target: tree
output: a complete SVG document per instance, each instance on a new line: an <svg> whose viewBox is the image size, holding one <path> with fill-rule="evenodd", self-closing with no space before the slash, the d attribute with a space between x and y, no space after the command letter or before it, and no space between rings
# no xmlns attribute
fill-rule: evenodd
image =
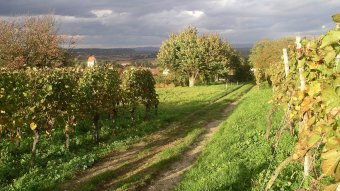
<svg viewBox="0 0 340 191"><path fill-rule="evenodd" d="M0 20L0 67L21 68L29 66L42 67L46 66L50 67L61 66L65 64L69 64L69 55L67 51L64 47L68 46L69 49L74 43L72 38L69 42L67 36L58 35L57 24L53 15L47 15L43 16L25 16L19 17L9 20Z"/></svg>
<svg viewBox="0 0 340 191"><path fill-rule="evenodd" d="M227 42L222 40L217 34L210 34L198 35L198 32L196 28L189 27L180 33L174 33L170 34L169 39L164 41L157 56L158 63L165 68L171 69L170 71L182 76L186 76L189 82L189 87L194 86L195 82L199 75L201 75L207 80L217 77L228 72L231 61L231 57L236 51Z"/></svg>
<svg viewBox="0 0 340 191"><path fill-rule="evenodd" d="M272 79L272 73L278 71L279 67L283 68L282 57L282 49L287 47L295 41L291 38L282 38L277 40L269 40L267 39L258 41L253 47L250 54L249 59L250 64L253 66L256 82L259 86L263 81L267 80L271 84L274 79Z"/></svg>
<svg viewBox="0 0 340 191"><path fill-rule="evenodd" d="M196 28L189 27L182 32L178 34L171 34L168 40L164 41L161 46L159 54L158 53L157 58L160 64L180 74L185 75L189 77L189 85L190 87L194 86L197 77L202 68L202 60L200 54L198 39L198 32Z"/></svg>
<svg viewBox="0 0 340 191"><path fill-rule="evenodd" d="M247 59L239 55L239 52L236 52L234 56L232 56L231 63L232 63L230 67L234 70L234 76L233 80L245 82L253 80L253 76L251 72L251 67Z"/></svg>
<svg viewBox="0 0 340 191"><path fill-rule="evenodd" d="M219 77L223 76L228 72L230 68L229 67L231 59L230 60L233 50L233 49L230 44L225 41L222 40L218 34L203 34L199 39L201 50L201 54L204 65L204 69L203 74L206 82L213 81L215 81L219 79Z"/></svg>

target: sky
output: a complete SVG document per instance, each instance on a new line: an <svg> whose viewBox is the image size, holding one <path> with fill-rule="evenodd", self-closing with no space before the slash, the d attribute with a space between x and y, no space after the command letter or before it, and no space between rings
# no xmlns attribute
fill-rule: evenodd
<svg viewBox="0 0 340 191"><path fill-rule="evenodd" d="M24 14L37 15L42 15L53 12L59 24L59 34L76 36L78 48L108 48L127 47L160 46L162 41L168 38L169 34L173 32L178 32L189 26L196 27L200 33L212 32L220 34L222 38L233 44L252 44L258 40L266 38L273 39L288 36L310 36L319 35L334 27L334 23L330 16L340 11L340 0L0 0L0 18L6 19Z"/></svg>

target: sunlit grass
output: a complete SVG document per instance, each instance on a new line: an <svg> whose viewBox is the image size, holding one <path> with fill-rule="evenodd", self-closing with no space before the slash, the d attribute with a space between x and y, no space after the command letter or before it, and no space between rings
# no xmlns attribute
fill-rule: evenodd
<svg viewBox="0 0 340 191"><path fill-rule="evenodd" d="M263 190L266 183L269 179L274 168L291 153L294 143L294 139L286 132L280 142L278 152L275 157L272 154L271 146L272 140L268 141L265 139L266 121L270 106L268 103L271 97L271 89L267 88L259 90L255 88L247 94L245 98L234 111L228 119L221 124L218 131L204 150L192 169L187 172L176 190L186 191L209 190L243 190ZM298 167L293 163L279 177L278 183L277 187L273 187L274 190L292 190L297 189L299 182L293 180L297 180L302 177L291 169L296 171ZM274 130L280 126L283 115L281 111L274 115L273 124ZM284 179L291 184L287 185L280 184L280 179Z"/></svg>
<svg viewBox="0 0 340 191"><path fill-rule="evenodd" d="M76 172L81 171L90 167L101 157L115 150L123 150L132 144L149 134L165 127L169 124L185 118L199 109L208 105L213 101L224 95L229 93L241 86L233 85L229 85L227 90L223 84L213 86L200 86L192 88L184 87L157 89L159 95L160 103L158 115L153 115L151 120L147 121L142 121L144 109L140 107L137 127L131 127L124 111L120 111L116 127L112 128L112 124L110 120L102 119L101 141L99 145L93 145L91 138L91 130L89 122L79 122L77 126L70 132L71 139L70 152L64 151L64 142L63 127L56 128L51 137L42 136L38 144L38 153L36 163L33 169L30 165L30 159L31 135L24 132L22 141L19 148L13 143L2 140L0 140L0 150L1 154L0 163L0 190L45 190L52 187L64 180L74 177Z"/></svg>

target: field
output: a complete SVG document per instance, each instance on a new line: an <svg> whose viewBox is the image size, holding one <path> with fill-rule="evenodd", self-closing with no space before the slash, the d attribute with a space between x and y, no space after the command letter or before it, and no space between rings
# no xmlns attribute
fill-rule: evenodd
<svg viewBox="0 0 340 191"><path fill-rule="evenodd" d="M266 136L270 114L273 110L273 104L270 104L273 94L271 87L265 85L260 88L255 87L251 84L230 84L190 87L161 88L156 90L159 97L160 103L157 114L153 113L149 120L144 119L144 108L139 106L137 110L135 124L131 123L128 110L124 107L120 108L114 127L110 118L101 118L102 129L98 146L92 143L91 121L80 121L71 132L70 150L66 151L64 145L64 135L61 128L56 128L52 135L42 137L39 142L36 160L32 165L30 150L32 142L28 133L23 134L24 138L19 146L14 142L1 140L0 145L1 158L0 162L1 184L0 190L134 190L172 190L185 191L208 190L248 190L261 191L265 189L275 170L285 159L291 155L297 140L297 136L292 136L288 130L283 130L279 139L277 133L285 125L284 113L281 106L273 113L271 121L272 127L267 141ZM310 181L304 178L303 167L298 161L293 161L286 166L279 175L270 190L295 190L310 187ZM324 178L323 183L328 184L334 180Z"/></svg>
<svg viewBox="0 0 340 191"><path fill-rule="evenodd" d="M33 0L25 4L23 0L0 2L0 114L0 191L94 191L98 190L133 191L340 191L340 14L336 8L340 6L340 1L301 1L294 3L276 1L229 1L225 0L203 1L99 1L52 1L40 6Z"/></svg>
<svg viewBox="0 0 340 191"><path fill-rule="evenodd" d="M63 132L58 130L54 131L52 136L48 137L43 136L39 142L37 158L35 165L31 167L30 160L30 147L32 142L28 135L21 143L19 147L13 143L2 140L0 149L1 155L0 167L1 181L1 190L44 190L53 187L57 184L66 179L70 179L74 176L76 172L85 170L91 166L102 157L113 151L124 151L131 145L140 141L145 137L176 122L189 125L188 133L194 128L193 124L197 125L209 120L209 117L218 116L218 111L223 105L216 106L216 101L222 101L227 95L231 95L228 100L224 100L224 104L251 87L248 85L241 87L243 85L229 84L227 88L223 85L207 86L200 86L192 88L179 87L172 89L158 89L160 103L158 114L153 116L151 120L147 121L143 121L143 108L138 109L137 127L131 127L123 113L127 111L122 110L114 129L111 128L111 121L103 119L101 122L103 126L101 133L100 145L93 145L91 139L91 132L87 129L91 122L85 121L78 124L71 133L71 138L70 151L66 152L64 149L64 141ZM203 111L210 114L198 120L197 116L203 114L198 112L203 107L209 107L210 104L210 108ZM184 121L190 116L195 117L193 121ZM214 102L216 107L211 106ZM195 133L199 134L198 129Z"/></svg>
<svg viewBox="0 0 340 191"><path fill-rule="evenodd" d="M221 124L218 131L214 136L209 144L205 148L202 154L196 162L191 170L187 172L176 190L257 190L259 191L264 189L275 167L288 156L290 155L296 140L290 136L287 130L278 145L277 152L273 153L271 146L274 142L274 138L268 141L265 138L267 123L266 119L267 115L270 111L270 106L268 103L271 97L271 89L267 88L259 90L255 88L245 96L245 97L229 118ZM281 174L272 190L295 190L300 188L303 176L301 167L297 163L292 163ZM273 128L276 129L282 125L283 115L283 111L278 111L273 118Z"/></svg>

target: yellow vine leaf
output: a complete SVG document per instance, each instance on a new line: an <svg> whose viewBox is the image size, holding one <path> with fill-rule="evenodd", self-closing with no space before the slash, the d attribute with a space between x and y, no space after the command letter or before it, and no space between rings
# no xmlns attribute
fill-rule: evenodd
<svg viewBox="0 0 340 191"><path fill-rule="evenodd" d="M320 135L315 133L316 134L312 134L310 138L309 136L308 142L308 146L311 147L317 143L321 138L321 136Z"/></svg>
<svg viewBox="0 0 340 191"><path fill-rule="evenodd" d="M340 186L340 183L336 183L336 184L329 185L324 188L323 191L337 191L337 187Z"/></svg>
<svg viewBox="0 0 340 191"><path fill-rule="evenodd" d="M308 97L306 97L303 101L300 106L301 110L300 108L300 113L303 114L310 109L310 106L312 102L312 99Z"/></svg>
<svg viewBox="0 0 340 191"><path fill-rule="evenodd" d="M340 178L340 169L339 165L340 159L340 150L336 149L333 149L326 152L322 153L322 158L321 167L324 174L328 176L334 176L336 180L339 180Z"/></svg>
<svg viewBox="0 0 340 191"><path fill-rule="evenodd" d="M37 126L37 124L33 122L30 124L30 126L31 130L35 130Z"/></svg>
<svg viewBox="0 0 340 191"><path fill-rule="evenodd" d="M321 84L318 82L312 82L309 87L308 92L309 95L312 96L313 96L321 92Z"/></svg>
<svg viewBox="0 0 340 191"><path fill-rule="evenodd" d="M313 117L309 118L307 122L308 126L312 126L316 121L316 117L315 116L311 116Z"/></svg>

